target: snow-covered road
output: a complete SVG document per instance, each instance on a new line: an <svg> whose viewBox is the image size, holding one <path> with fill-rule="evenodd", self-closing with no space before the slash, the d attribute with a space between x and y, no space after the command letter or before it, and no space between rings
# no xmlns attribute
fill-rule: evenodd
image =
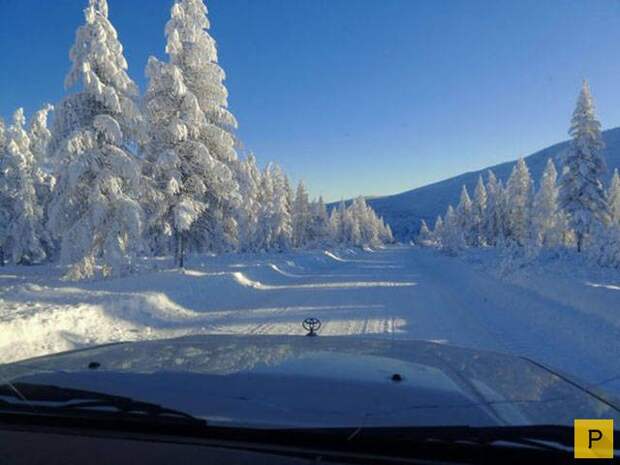
<svg viewBox="0 0 620 465"><path fill-rule="evenodd" d="M545 276L513 282L498 278L461 259L442 256L434 251L401 246L374 251L308 252L246 256L192 257L186 271L168 270L144 273L123 279L81 283L69 283L58 280L59 270L51 267L12 268L0 269L0 363L32 356L111 341L170 337L196 333L304 334L300 321L309 316L317 317L323 321L322 335L361 334L392 338L413 338L524 355L555 368L577 375L592 384L604 383L604 387L620 393L620 324L620 282L594 282L585 279Z"/></svg>

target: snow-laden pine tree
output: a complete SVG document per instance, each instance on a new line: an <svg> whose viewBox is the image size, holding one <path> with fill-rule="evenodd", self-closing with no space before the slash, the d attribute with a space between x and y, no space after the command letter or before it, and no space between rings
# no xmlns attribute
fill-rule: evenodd
<svg viewBox="0 0 620 465"><path fill-rule="evenodd" d="M245 159L240 162L238 172L238 181L240 190L240 194L243 200L239 213L239 234L240 250L245 251L254 251L259 250L258 228L259 224L261 209L261 174L257 164L256 159L253 154L249 154Z"/></svg>
<svg viewBox="0 0 620 465"><path fill-rule="evenodd" d="M54 108L51 104L46 104L39 110L35 114L30 121L28 135L34 160L32 168L32 175L38 203L42 210L42 218L40 227L41 231L41 240L46 252L49 257L53 252L54 246L52 238L47 229L48 218L47 215L48 207L56 181L53 174L54 167L49 152L49 145L53 135L48 127L48 120L49 114Z"/></svg>
<svg viewBox="0 0 620 465"><path fill-rule="evenodd" d="M506 185L506 222L507 228L506 235L506 239L517 245L522 246L526 245L529 238L531 229L530 224L530 219L532 199L532 192L533 186L529 170L523 158L519 158Z"/></svg>
<svg viewBox="0 0 620 465"><path fill-rule="evenodd" d="M271 206L272 230L272 248L279 251L287 251L291 246L293 235L293 223L289 200L289 189L290 183L279 165L273 164L270 167L273 190L273 195L270 202Z"/></svg>
<svg viewBox="0 0 620 465"><path fill-rule="evenodd" d="M457 217L457 221L462 232L465 241L467 245L473 245L473 210L472 212L473 205L467 189L465 185L463 185L461 190L460 199L455 212Z"/></svg>
<svg viewBox="0 0 620 465"><path fill-rule="evenodd" d="M534 197L531 215L532 238L532 245L539 247L556 247L562 245L564 230L563 232L564 223L562 219L561 213L558 208L558 199L557 172L552 159L548 159L546 167L542 175L539 188Z"/></svg>
<svg viewBox="0 0 620 465"><path fill-rule="evenodd" d="M51 147L58 161L57 182L49 207L49 224L51 232L61 240L61 261L71 267L66 277L77 279L94 276L99 265L104 275L117 274L127 269L135 250L140 248L142 221L142 210L138 201L140 194L140 168L133 153L141 123L141 117L134 100L138 90L127 74L127 64L116 32L108 18L107 0L91 0L84 11L85 23L77 31L70 57L73 64L65 83L68 89L75 88L77 92L64 98L56 111Z"/></svg>
<svg viewBox="0 0 620 465"><path fill-rule="evenodd" d="M472 204L472 242L474 246L482 246L486 244L485 235L485 226L484 228L487 205L487 192L482 177L480 175L474 192L474 196Z"/></svg>
<svg viewBox="0 0 620 465"><path fill-rule="evenodd" d="M261 173L260 180L258 203L260 207L259 212L256 235L254 240L255 250L260 251L271 250L273 242L273 232L272 232L274 220L273 204L274 192L272 167L269 163ZM290 212L287 200L287 206L286 210Z"/></svg>
<svg viewBox="0 0 620 465"><path fill-rule="evenodd" d="M380 246L383 242L381 237L383 222L377 217L375 213L362 196L357 197L359 198L354 199L350 207L353 216L359 228L359 232L360 236L358 242L353 245L376 247Z"/></svg>
<svg viewBox="0 0 620 465"><path fill-rule="evenodd" d="M432 234L425 220L422 220L418 234L416 240L416 244L422 245L424 246L428 246L432 245L433 240L432 239Z"/></svg>
<svg viewBox="0 0 620 465"><path fill-rule="evenodd" d="M383 239L382 239L384 243L389 244L394 243L394 237L390 225L384 222L383 218L381 217L380 219L383 225L383 229L382 234Z"/></svg>
<svg viewBox="0 0 620 465"><path fill-rule="evenodd" d="M310 205L310 214L311 218L309 232L309 242L314 246L321 246L326 245L329 241L329 217L326 206L321 195L318 200L312 201Z"/></svg>
<svg viewBox="0 0 620 465"><path fill-rule="evenodd" d="M609 207L610 216L612 225L620 225L620 176L617 169L615 169L612 177L609 189L607 195Z"/></svg>
<svg viewBox="0 0 620 465"><path fill-rule="evenodd" d="M225 170L222 164L216 161L200 138L201 129L206 123L206 118L199 105L196 97L185 84L182 72L176 65L162 62L150 56L146 72L149 82L143 105L147 127L147 141L144 148L146 162L144 168L147 176L153 184L155 192L149 223L149 232L156 250L161 248L162 238L173 236L177 261L181 264L187 244L199 242L202 238L191 240L187 235L206 208L206 192L215 185L206 181L212 177L217 178L218 173Z"/></svg>
<svg viewBox="0 0 620 465"><path fill-rule="evenodd" d="M48 147L52 137L52 133L48 127L48 122L49 114L54 108L51 104L46 104L31 117L28 133L31 143L31 148L37 169L47 174L51 173L53 169Z"/></svg>
<svg viewBox="0 0 620 465"><path fill-rule="evenodd" d="M564 160L563 172L560 181L560 207L567 213L570 224L575 233L578 252L582 251L597 223L607 224L609 220L607 205L604 188L601 180L606 169L601 153L604 146L601 136L601 126L595 115L593 100L588 83L584 80L571 121L569 133L572 138L569 150Z"/></svg>
<svg viewBox="0 0 620 465"><path fill-rule="evenodd" d="M309 200L308 195L304 183L300 181L297 188L294 203L292 214L293 234L293 246L297 248L302 248L307 244L309 239L308 237L311 220Z"/></svg>
<svg viewBox="0 0 620 465"><path fill-rule="evenodd" d="M330 235L333 242L336 243L344 242L344 216L346 209L346 205L344 201L345 200L341 200L336 208L333 208L330 214Z"/></svg>
<svg viewBox="0 0 620 465"><path fill-rule="evenodd" d="M439 245L440 245L443 232L444 223L443 222L443 218L439 215L438 215L435 221L432 233L432 237L434 242Z"/></svg>
<svg viewBox="0 0 620 465"><path fill-rule="evenodd" d="M485 239L488 244L494 246L498 243L498 240L503 237L505 229L505 213L504 188L501 182L496 177L493 171L489 170L486 188L487 198L487 205L483 225L485 233Z"/></svg>
<svg viewBox="0 0 620 465"><path fill-rule="evenodd" d="M441 246L443 250L450 254L455 254L464 248L466 244L459 217L451 205L449 205L444 217L441 238Z"/></svg>
<svg viewBox="0 0 620 465"><path fill-rule="evenodd" d="M14 114L12 124L7 132L4 155L0 157L0 193L3 213L1 215L7 222L2 233L3 239L2 249L9 255L15 264L30 264L42 261L47 255L44 245L43 211L39 203L35 186L36 163L31 147L31 141L25 128L26 122L23 109L19 108Z"/></svg>
<svg viewBox="0 0 620 465"><path fill-rule="evenodd" d="M197 247L218 251L227 250L234 247L238 240L237 226L235 221L236 211L240 204L239 190L234 171L237 157L233 132L237 126L236 120L228 108L228 92L224 85L225 73L219 65L215 41L208 32L210 25L207 15L207 9L202 0L176 0L171 10L171 17L166 26L167 43L166 48L171 64L179 68L183 77L184 84L195 97L198 105L205 118L205 124L201 125L199 133L195 139L205 145L212 160L212 170L201 174L205 176L205 208L201 216L192 226L192 235Z"/></svg>
<svg viewBox="0 0 620 465"><path fill-rule="evenodd" d="M287 179L279 166L270 163L264 170L261 176L261 180L259 200L260 210L257 227L256 241L258 250L269 250L284 251L291 247L293 227L288 197Z"/></svg>
<svg viewBox="0 0 620 465"><path fill-rule="evenodd" d="M358 246L362 244L362 236L360 227L359 218L354 214L355 210L354 210L351 204L345 211L343 217L343 229L344 235L342 243L349 245Z"/></svg>

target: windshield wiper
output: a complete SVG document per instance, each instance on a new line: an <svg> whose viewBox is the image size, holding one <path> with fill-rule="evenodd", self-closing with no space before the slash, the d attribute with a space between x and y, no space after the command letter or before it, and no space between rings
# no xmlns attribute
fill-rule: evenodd
<svg viewBox="0 0 620 465"><path fill-rule="evenodd" d="M195 417L185 412L164 407L154 403L139 401L126 397L91 391L68 388L52 385L25 383L0 384L0 411L5 410L37 414L86 415L102 418L112 415L117 419L144 419L150 421L166 421L179 422L193 426L206 426L206 421ZM16 399L9 401L5 398Z"/></svg>

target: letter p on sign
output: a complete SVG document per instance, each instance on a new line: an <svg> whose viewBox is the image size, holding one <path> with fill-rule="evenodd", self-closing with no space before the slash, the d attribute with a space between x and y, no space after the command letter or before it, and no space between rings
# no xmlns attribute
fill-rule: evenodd
<svg viewBox="0 0 620 465"><path fill-rule="evenodd" d="M576 419L574 422L574 458L607 459L614 458L614 453L613 438L614 434L613 425L613 420L607 420L595 419L591 420L585 419Z"/></svg>

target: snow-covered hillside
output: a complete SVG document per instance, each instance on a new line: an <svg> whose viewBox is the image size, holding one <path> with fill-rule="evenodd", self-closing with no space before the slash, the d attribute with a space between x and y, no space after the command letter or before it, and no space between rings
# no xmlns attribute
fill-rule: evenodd
<svg viewBox="0 0 620 465"><path fill-rule="evenodd" d="M428 249L394 246L383 249L236 255L190 256L185 272L170 268L162 261L146 262L141 274L123 278L73 283L59 280L63 271L53 266L7 267L0 271L0 363L70 349L113 341L164 338L192 334L234 333L239 334L305 334L300 324L305 317L318 317L323 321L322 335L364 334L384 338L412 338L523 355L620 393L620 314L616 311L620 300L620 274L616 271L593 269L574 263L569 267L560 261L519 272L499 276L496 252L490 248L453 259Z"/></svg>
<svg viewBox="0 0 620 465"><path fill-rule="evenodd" d="M516 161L512 161L468 173L398 194L383 197L369 198L367 202L391 227L395 237L401 240L411 238L412 233L417 233L422 218L432 225L437 215L443 215L449 204L456 205L459 200L459 196L462 186L466 185L469 192L473 192L478 178L481 174L486 178L487 170L492 169L498 178L506 182ZM564 141L539 151L525 158L525 160L534 180L539 181L548 159L552 158L558 167L562 166L561 160L568 147L568 141ZM606 146L603 152L608 168L608 178L612 173L614 168L620 168L620 128L614 128L603 132L603 138Z"/></svg>

